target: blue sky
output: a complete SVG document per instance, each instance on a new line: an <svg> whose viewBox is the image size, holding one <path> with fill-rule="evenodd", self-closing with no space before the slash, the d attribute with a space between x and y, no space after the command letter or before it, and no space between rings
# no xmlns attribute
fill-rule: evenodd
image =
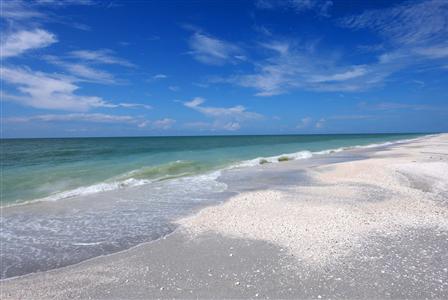
<svg viewBox="0 0 448 300"><path fill-rule="evenodd" d="M115 136L168 135L334 133L412 132L431 132L448 131L448 2L443 0L415 1L358 1L316 0L202 1L170 0L161 1L38 0L34 1L1 1L1 64L2 132L4 137Z"/></svg>

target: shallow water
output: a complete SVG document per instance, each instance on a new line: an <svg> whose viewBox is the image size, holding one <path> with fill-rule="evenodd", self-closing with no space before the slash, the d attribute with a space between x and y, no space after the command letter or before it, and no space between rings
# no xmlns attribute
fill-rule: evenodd
<svg viewBox="0 0 448 300"><path fill-rule="evenodd" d="M36 149L27 151L22 143L36 146L40 141L15 141L22 146L9 145L7 158L13 160L4 163L6 171L4 175L5 183L20 179L30 180L29 174L20 174L19 170L25 171L28 167L38 169L44 174L27 186L32 186L51 178L54 168L65 169L55 180L67 180L82 171L91 175L80 179L90 183L90 178L103 176L102 169L95 167L109 164L109 176L102 184L113 182L109 178L123 178L135 180L146 180L140 184L121 184L102 191L93 189L93 193L77 193L70 190L61 198L61 191L39 201L23 202L10 198L8 207L3 207L1 240L2 244L1 279L69 265L94 257L126 249L141 243L153 240L172 232L176 227L171 221L194 212L201 208L224 200L231 195L238 192L273 187L280 188L306 182L306 176L293 164L283 164L281 168L274 164L259 165L259 157L265 157L269 161L276 162L282 153L296 153L287 155L291 158L299 158L302 166L358 158L341 152L331 153L323 150L415 137L415 135L388 135L384 136L313 137L310 142L309 137L249 137L248 145L244 146L242 137L237 137L236 141L226 137L211 137L197 138L195 143L188 144L187 150L170 150L182 138L175 138L166 145L158 141L160 150L150 150L151 138L143 139L141 148L147 151L136 149L138 143L131 138L131 148L127 139L121 140L127 146L113 150L112 144L120 142L106 140L104 145L92 148L77 146L80 150L74 154L50 157L40 154L33 158L24 157L26 151L40 152ZM179 169L176 161L181 155L194 163L180 163ZM57 153L53 148L64 149L58 140L54 146L44 146ZM163 180L154 180L154 169L162 170L157 176L163 175ZM153 157L165 157L168 163L162 164ZM136 169L135 162L141 160L147 164ZM209 140L216 148L208 148L202 143ZM34 195L32 191L24 191L13 195ZM75 141L68 141L69 149L73 149ZM206 166L191 170L191 165ZM154 163L156 167L147 166L150 159ZM14 154L11 149L23 149ZM319 154L304 151L319 151ZM187 168L191 175L184 174ZM273 144L282 140L283 144ZM90 144L94 141L80 142ZM95 151L102 154L92 155ZM110 152L104 151L109 146ZM123 149L129 147L128 153ZM75 168L78 172L71 173ZM170 162L167 157L172 157Z"/></svg>
<svg viewBox="0 0 448 300"><path fill-rule="evenodd" d="M380 134L376 135L290 135L268 136L230 136L107 138L36 139L13 139L1 140L2 154L1 166L3 171L3 184L2 205L8 205L38 199L54 200L143 184L183 176L201 174L245 161L248 166L255 163L250 160L259 157L269 157L284 154L290 154L296 158L308 158L315 152L358 145L364 145L417 137L417 134Z"/></svg>

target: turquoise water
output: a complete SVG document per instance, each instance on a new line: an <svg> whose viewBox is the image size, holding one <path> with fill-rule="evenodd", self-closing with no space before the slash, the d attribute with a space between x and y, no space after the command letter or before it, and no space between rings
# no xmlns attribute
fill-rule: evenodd
<svg viewBox="0 0 448 300"><path fill-rule="evenodd" d="M413 138L421 135L415 134L377 134L373 135L289 135L267 136L224 136L107 138L31 139L9 139L1 141L2 153L1 167L3 171L2 184L2 204L7 205L30 200L46 198L54 200L83 194L116 189L131 185L137 185L184 176L194 175L226 167L259 157L267 157L304 151L315 152L331 149Z"/></svg>
<svg viewBox="0 0 448 300"><path fill-rule="evenodd" d="M418 137L416 134L386 135L325 135L182 137L116 138L42 139L1 140L2 192L2 206L0 241L2 248L0 252L0 279L67 266L98 256L124 250L139 244L157 239L174 231L178 225L175 220L191 214L208 205L216 204L239 192L273 186L278 188L290 184L306 184L306 177L303 171L266 167L258 168L262 159L274 163L284 154L290 159L307 159L328 153L324 160L337 159L346 155L330 154L332 149L338 151L356 146L375 145ZM356 159L356 153L346 157Z"/></svg>

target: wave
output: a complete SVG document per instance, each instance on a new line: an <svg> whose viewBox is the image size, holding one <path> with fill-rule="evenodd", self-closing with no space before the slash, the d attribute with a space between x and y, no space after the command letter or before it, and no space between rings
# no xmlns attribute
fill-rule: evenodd
<svg viewBox="0 0 448 300"><path fill-rule="evenodd" d="M417 137L419 138L403 139L404 140L391 141L380 143L375 143L364 145L358 145L342 147L318 151L311 152L306 150L292 153L287 153L273 156L265 157L259 157L252 159L243 161L234 165L228 168L251 167L267 163L278 163L283 161L296 160L307 159L311 158L316 155L326 155L339 152L356 149L366 149L389 146L391 145L405 143L413 141L417 141L423 137ZM426 135L425 137L430 137L435 135Z"/></svg>
<svg viewBox="0 0 448 300"><path fill-rule="evenodd" d="M119 177L119 179L127 180L128 179L148 179L161 180L197 174L211 169L203 163L192 161L177 160L177 161L172 162L160 165L143 167L139 169L133 170Z"/></svg>
<svg viewBox="0 0 448 300"><path fill-rule="evenodd" d="M228 169L251 167L257 166L266 163L278 163L282 161L308 159L317 155L326 155L343 151L357 149L382 147L419 140L423 137L386 142L382 143L374 143L366 145L357 145L311 152L306 150L293 153L289 153L266 157L260 157L235 163L227 167L219 166L212 166L200 162L179 160L160 165L143 167L115 177L107 181L87 186L80 187L70 190L56 193L43 198L28 201L13 203L6 206L13 206L26 204L43 201L55 201L79 196L83 196L125 188L139 186L159 181L184 177L195 177L195 181L214 180L218 179L221 174L219 168L223 170ZM433 135L427 135L426 137Z"/></svg>
<svg viewBox="0 0 448 300"><path fill-rule="evenodd" d="M204 164L199 162L179 160L165 164L140 168L115 177L107 181L87 186L83 186L73 189L53 194L42 198L10 204L9 206L23 205L43 201L54 201L81 196L85 196L102 192L106 192L129 187L135 187L160 181L184 177L191 177L193 183L209 180L215 180L221 175L220 171L208 172L209 168Z"/></svg>

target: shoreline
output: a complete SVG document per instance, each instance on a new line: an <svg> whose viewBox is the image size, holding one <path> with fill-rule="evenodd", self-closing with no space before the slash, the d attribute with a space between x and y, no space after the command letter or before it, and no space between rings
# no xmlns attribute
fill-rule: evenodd
<svg viewBox="0 0 448 300"><path fill-rule="evenodd" d="M294 152L268 156L262 156L251 159L244 160L221 166L215 169L211 169L203 173L192 174L184 176L176 176L168 178L136 179L128 176L141 169L132 170L125 173L116 175L117 178L124 177L122 178L130 177L125 180L117 181L108 180L63 191L40 198L16 201L2 205L2 209L9 209L17 206L30 205L42 202L52 202L70 199L78 197L93 195L98 193L111 192L128 188L142 186L156 182L165 180L189 177L208 175L237 168L254 167L266 163L278 163L288 161L302 160L311 158L317 156L327 155L340 152L347 152L359 149L368 149L406 143L438 135L439 134L428 133L417 137L387 141L362 145L345 146L337 148L333 148L316 151L310 151L305 149ZM278 160L282 158L288 158L283 161ZM408 135L408 133L404 133L400 135ZM349 136L358 134L346 134ZM379 134L371 134L374 136Z"/></svg>
<svg viewBox="0 0 448 300"><path fill-rule="evenodd" d="M370 237L358 236L341 236L341 233L347 233L347 229L359 224L357 220L347 221L348 225L341 230L331 232L333 225L330 221L325 231L312 231L308 234L304 231L298 231L294 228L304 228L295 220L304 209L308 209L311 219L302 225L311 226L314 221L322 222L313 211L331 208L357 208L337 217L348 217L368 208L378 218L379 209L375 204L393 201L392 207L402 208L403 195L411 195L420 206L416 207L413 217L417 218L417 227L424 223L423 229L432 224L440 225L439 232L442 237L448 234L447 219L447 205L439 207L432 205L440 200L438 193L420 190L431 188L431 183L423 182L421 178L411 179L417 182L417 188L410 186L403 186L401 179L382 172L376 161L387 161L392 164L399 164L399 160L409 160L411 165L405 165L400 171L409 173L409 169L418 175L435 174L442 180L439 189L443 199L446 192L444 183L446 172L441 169L434 173L434 164L428 170L427 163L440 163L445 165L448 157L442 157L436 161L414 153L414 157L409 154L414 147L419 147L440 155L448 155L448 135L443 134L421 137L403 144L387 146L377 149L369 149L364 151L369 157L361 160L349 160L310 167L304 167L315 182L311 184L279 191L264 190L243 192L220 204L204 208L198 213L179 220L180 228L160 239L143 243L126 250L86 260L80 263L40 273L35 273L5 279L1 281L2 289L6 297L31 297L36 298L53 296L63 298L67 296L82 297L92 294L98 298L107 298L107 295L120 297L119 290L122 297L135 298L146 296L157 297L218 297L222 296L239 297L257 297L257 293L249 294L245 292L252 291L251 286L241 289L242 281L234 281L232 288L225 284L221 287L222 293L212 294L202 288L190 289L193 293L168 288L167 284L159 284L139 294L126 287L126 274L130 275L142 284L165 280L156 274L158 269L151 264L161 264L158 271L163 272L162 262L169 263L170 256L162 253L150 255L157 249L176 255L163 244L173 243L181 249L194 251L200 249L217 248L218 255L206 263L226 269L228 264L217 261L235 257L245 257L247 261L256 261L264 250L266 263L280 270L283 275L271 275L283 278L287 274L293 276L292 283L296 283L297 268L305 273L318 274L322 268L333 268L325 260L339 257L339 253L325 252L327 248L321 248L329 241L340 239L340 249L343 253L349 247L342 241L347 238L351 242L361 237L358 247ZM81 277L89 281L89 289L78 293L72 290L57 288L64 282L81 282ZM153 275L148 278L126 266L133 257L141 264L145 264L150 268L146 271ZM377 176L374 181L380 178L378 174L384 176L379 186L384 190L376 190L361 184L372 184L372 178L366 175L365 169ZM313 241L316 245L307 250L292 244L299 235L305 241ZM278 297L311 296L311 294L300 293L296 290L285 294L274 291L269 295ZM116 281L112 280L107 285L104 281L115 277L108 267L120 262L125 262L121 267L113 268L120 274ZM275 165L278 172L289 168L298 170L293 161ZM386 232L392 237L402 234L400 230L393 231L388 227L383 231L379 231L379 238ZM283 232L275 231L282 226L270 226L266 220L275 220L284 224ZM371 202L367 201L367 206L352 201L360 197L372 197ZM240 250L229 253L229 249L222 249L217 246L231 244ZM342 261L351 259L356 247L340 257ZM101 294L99 290L105 284L111 288L111 294ZM296 199L297 195L306 195L307 200L297 206ZM307 260L307 254L326 253L326 259L318 256ZM391 194L386 194L385 199L378 199L378 195L388 189L393 190ZM330 193L324 192L318 187L323 183L329 185ZM405 216L400 223L391 223L390 227L401 225L409 221ZM214 276L213 272L207 272L204 284ZM241 272L251 268L251 264L242 264ZM392 216L384 216L384 220L378 223L382 226ZM46 282L42 279L56 277L56 282ZM281 219L273 219L271 212L281 215ZM285 230L289 230L293 238L281 238L286 236ZM440 210L441 216L435 217L434 207ZM316 259L320 263L315 271L313 266ZM330 210L321 216L334 216ZM265 292L259 292L259 296L270 296ZM428 214L419 219L419 212ZM101 276L101 281L92 280L97 276ZM371 296L388 296L385 294L372 294ZM281 207L286 204L291 205L285 210ZM397 200L387 200L388 197L397 197ZM425 223L428 216L432 218L431 222ZM285 222L289 214L294 218ZM420 199L428 196L431 192L431 199ZM317 200L321 202L317 206L312 203ZM443 289L440 295L446 295L447 291ZM300 257L299 262L290 256ZM422 160L413 165L412 160ZM443 287L447 286L448 282L441 282ZM250 221L261 227L251 226ZM256 282L267 282L267 276L264 281L260 279ZM443 145L432 147L430 143ZM179 265L187 263L181 259ZM399 197L393 193L403 193ZM255 249L256 255L249 253ZM254 210L253 215L247 213Z"/></svg>

